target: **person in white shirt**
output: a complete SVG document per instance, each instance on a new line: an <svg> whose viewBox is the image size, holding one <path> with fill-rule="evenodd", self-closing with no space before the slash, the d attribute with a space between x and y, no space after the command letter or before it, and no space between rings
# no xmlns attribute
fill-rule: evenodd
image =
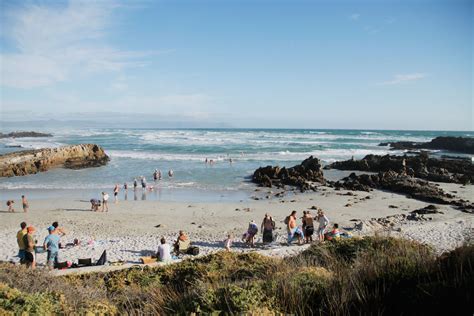
<svg viewBox="0 0 474 316"><path fill-rule="evenodd" d="M327 218L322 210L318 210L318 214L316 218L319 224L318 233L319 241L322 242L324 241L324 237L325 231L329 224L329 219Z"/></svg>
<svg viewBox="0 0 474 316"><path fill-rule="evenodd" d="M107 213L108 211L108 201L109 197L108 193L102 192L102 212L103 212L105 208Z"/></svg>
<svg viewBox="0 0 474 316"><path fill-rule="evenodd" d="M157 257L159 261L163 261L164 262L172 260L171 253L171 249L170 245L166 243L166 241L164 237L162 237L160 241L161 244L158 247Z"/></svg>

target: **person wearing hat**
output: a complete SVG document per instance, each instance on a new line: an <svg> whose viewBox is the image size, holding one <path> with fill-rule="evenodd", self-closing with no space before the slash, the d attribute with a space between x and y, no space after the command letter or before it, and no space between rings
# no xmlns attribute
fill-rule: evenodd
<svg viewBox="0 0 474 316"><path fill-rule="evenodd" d="M56 229L53 225L48 228L49 235L45 238L44 243L44 249L47 249L47 264L50 269L52 269L56 266L58 262L59 244L60 238L58 234L56 233Z"/></svg>
<svg viewBox="0 0 474 316"><path fill-rule="evenodd" d="M25 259L24 259L27 266L28 267L32 267L30 268L34 269L36 268L35 247L35 243L34 236L35 228L32 226L28 226L27 229L27 234L23 236L23 241L25 248Z"/></svg>

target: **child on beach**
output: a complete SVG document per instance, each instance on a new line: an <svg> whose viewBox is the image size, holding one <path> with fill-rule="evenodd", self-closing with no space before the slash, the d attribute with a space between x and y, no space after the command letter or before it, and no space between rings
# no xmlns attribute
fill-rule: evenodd
<svg viewBox="0 0 474 316"><path fill-rule="evenodd" d="M29 208L29 204L25 196L23 194L22 197L22 203L23 209L25 213L27 212Z"/></svg>
<svg viewBox="0 0 474 316"><path fill-rule="evenodd" d="M224 241L224 249L225 247L226 251L230 251L231 245L232 247L233 239L233 238L231 234L228 234L226 239Z"/></svg>
<svg viewBox="0 0 474 316"><path fill-rule="evenodd" d="M15 212L13 207L14 201L12 200L8 200L6 203L6 204L8 207L8 212L12 212L11 213Z"/></svg>

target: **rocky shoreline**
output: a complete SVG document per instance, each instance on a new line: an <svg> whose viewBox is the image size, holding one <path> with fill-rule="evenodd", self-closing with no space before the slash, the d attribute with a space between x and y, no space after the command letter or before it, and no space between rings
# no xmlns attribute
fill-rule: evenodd
<svg viewBox="0 0 474 316"><path fill-rule="evenodd" d="M62 167L70 169L78 169L102 166L106 164L110 159L105 153L103 149L99 146L94 144L82 144L78 145L73 145L56 148L52 148L35 150L21 151L0 155L0 177L4 177L21 176L45 171L57 167Z"/></svg>
<svg viewBox="0 0 474 316"><path fill-rule="evenodd" d="M433 139L429 142L421 143L405 141L393 142L380 143L379 146L389 146L395 150L422 149L443 150L462 153L474 154L474 138L466 137L440 136Z"/></svg>
<svg viewBox="0 0 474 316"><path fill-rule="evenodd" d="M31 131L18 131L20 132L1 133L0 134L0 139L3 138L16 138L35 137L52 137L53 135L49 133L43 133Z"/></svg>

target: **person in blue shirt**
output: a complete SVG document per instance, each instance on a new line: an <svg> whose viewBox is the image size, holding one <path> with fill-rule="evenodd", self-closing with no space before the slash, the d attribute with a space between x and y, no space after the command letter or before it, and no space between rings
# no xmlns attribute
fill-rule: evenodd
<svg viewBox="0 0 474 316"><path fill-rule="evenodd" d="M47 264L50 269L52 269L57 265L58 261L59 246L60 236L56 233L56 229L54 226L50 226L49 228L48 226L49 235L45 238L44 243L44 249L47 249Z"/></svg>

